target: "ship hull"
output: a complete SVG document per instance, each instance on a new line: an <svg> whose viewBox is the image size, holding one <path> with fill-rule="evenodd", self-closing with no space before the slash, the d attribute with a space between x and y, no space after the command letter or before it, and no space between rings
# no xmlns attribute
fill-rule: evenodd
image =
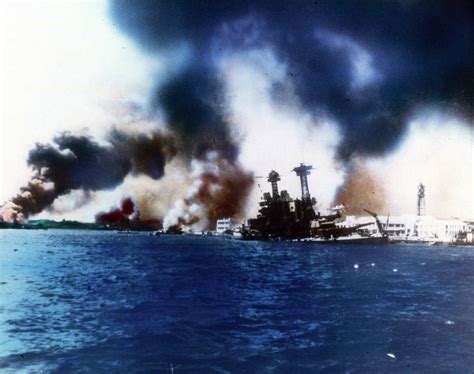
<svg viewBox="0 0 474 374"><path fill-rule="evenodd" d="M343 236L336 238L327 239L320 237L292 238L279 237L269 238L255 232L250 235L247 233L242 233L242 235L235 239L246 240L252 240L287 241L305 242L309 243L328 244L387 244L391 243L390 239L386 236L370 236L370 237L355 235L347 236Z"/></svg>
<svg viewBox="0 0 474 374"><path fill-rule="evenodd" d="M375 237L340 237L336 239L312 238L303 239L297 240L304 242L322 244L389 244L390 242L389 238L381 236Z"/></svg>

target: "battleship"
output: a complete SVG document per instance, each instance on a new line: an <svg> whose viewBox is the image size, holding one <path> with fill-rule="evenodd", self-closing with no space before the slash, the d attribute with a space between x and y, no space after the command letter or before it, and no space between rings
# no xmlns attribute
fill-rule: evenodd
<svg viewBox="0 0 474 374"><path fill-rule="evenodd" d="M301 190L301 198L292 199L286 190L279 191L278 184L281 180L279 172L271 170L266 180L271 184L271 192L265 192L259 204L260 206L257 216L248 220L248 224L241 228L239 235L243 240L287 240L310 241L321 243L332 243L336 242L345 243L386 243L389 239L375 212L366 211L375 218L378 229L378 234L369 234L362 229L372 223L365 223L349 227L342 227L337 224L342 220L345 208L341 205L331 208L331 214L324 215L315 209L317 201L310 193L307 176L312 172L314 166L301 164L292 170L300 180Z"/></svg>

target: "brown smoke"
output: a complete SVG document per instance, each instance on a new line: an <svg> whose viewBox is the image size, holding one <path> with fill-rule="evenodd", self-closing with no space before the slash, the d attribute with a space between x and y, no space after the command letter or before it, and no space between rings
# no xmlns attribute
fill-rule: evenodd
<svg viewBox="0 0 474 374"><path fill-rule="evenodd" d="M219 177L209 173L204 175L202 179L203 183L196 198L206 206L207 217L209 228L214 228L218 218L229 217L240 219L243 218L243 211L244 206L253 184L253 176L246 172L236 165L232 165L222 170ZM221 186L216 191L212 187L213 185Z"/></svg>
<svg viewBox="0 0 474 374"><path fill-rule="evenodd" d="M218 156L218 152L208 152L205 159L194 159L191 164L191 185L184 198L176 201L174 207L169 211L164 220L165 228L186 226L203 229L214 229L217 219L229 217L238 219L243 217L245 205L253 183L253 175L247 172L236 162Z"/></svg>
<svg viewBox="0 0 474 374"><path fill-rule="evenodd" d="M3 209L10 209L13 211L3 214L4 218L8 217L12 220L17 220L22 221L27 219L29 214L33 214L40 213L43 209L44 205L50 205L54 202L56 195L54 188L51 184L46 182L39 171L37 175L25 186L20 188L20 193L10 201L14 204Z"/></svg>
<svg viewBox="0 0 474 374"><path fill-rule="evenodd" d="M364 208L379 214L385 213L387 209L384 189L382 184L376 176L372 175L368 169L360 159L353 162L343 185L338 189L335 200L335 204L343 204L346 208L348 214L357 215L366 215Z"/></svg>

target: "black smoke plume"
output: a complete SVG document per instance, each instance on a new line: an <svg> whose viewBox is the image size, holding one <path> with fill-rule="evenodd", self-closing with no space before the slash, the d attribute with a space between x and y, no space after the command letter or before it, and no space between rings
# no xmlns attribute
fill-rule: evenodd
<svg viewBox="0 0 474 374"><path fill-rule="evenodd" d="M4 219L27 219L30 215L39 213L53 204L56 198L73 190L94 191L111 189L121 184L128 174L145 174L155 179L161 178L164 174L164 167L166 162L176 155L176 149L173 138L157 132L149 134L131 134L115 130L110 135L108 142L100 143L90 136L65 132L54 138L52 144L38 144L29 152L28 165L33 169L34 175L29 183L20 189L20 193L9 202L3 210Z"/></svg>
<svg viewBox="0 0 474 374"><path fill-rule="evenodd" d="M52 145L38 145L31 152L28 161L34 172L34 177L3 210L11 218L26 218L50 206L57 197L76 189L91 191L114 188L129 174L145 174L157 179L163 177L165 163L176 155L190 162L194 160L206 162L211 154L217 154L235 177L229 176L228 183L217 183L221 197L247 183L249 175L237 163L239 144L234 138L226 110L228 101L217 61L227 54L261 48L271 49L288 70L288 79L274 89L274 100L282 100L281 92L288 88L294 91L305 110L316 118L321 115L334 120L340 128L343 137L337 153L342 161L352 160L356 156L382 155L394 148L402 137L410 116L420 107L433 106L455 111L472 117L474 98L473 4L469 1L397 1L263 0L259 1L241 0L111 0L110 13L116 24L143 48L154 53L186 46L186 61L177 63L172 73L160 79L152 96L150 112L158 111L163 114L170 136L158 133L137 135L113 131L105 143L100 143L89 137L65 133L56 138ZM210 189L212 193L195 200L211 208L209 223L230 211L239 212L214 202L221 199Z"/></svg>
<svg viewBox="0 0 474 374"><path fill-rule="evenodd" d="M158 51L187 43L193 52L189 65L198 67L179 75L157 94L157 101L168 115L172 125L191 134L205 124L212 127L211 136L221 140L227 138L226 124L218 120L220 97L215 70L210 62L224 47L234 51L264 46L271 47L288 66L291 81L302 104L315 115L324 114L336 120L342 130L343 138L339 150L340 159L346 160L355 155L381 155L392 149L402 137L407 123L414 110L421 106L434 105L472 116L474 97L474 45L473 41L474 9L471 1L370 1L240 0L164 0L150 1L114 0L111 4L111 14L120 27L147 50ZM193 120L195 113L212 121L196 124ZM201 142L205 148L208 142Z"/></svg>
<svg viewBox="0 0 474 374"><path fill-rule="evenodd" d="M161 87L154 96L152 104L156 107L160 107L164 112L168 126L177 136L181 143L185 157L203 159L209 151L218 151L223 158L234 160L238 154L238 148L230 133L225 116L225 95L223 85L217 78L214 71L208 66L197 63L174 76Z"/></svg>

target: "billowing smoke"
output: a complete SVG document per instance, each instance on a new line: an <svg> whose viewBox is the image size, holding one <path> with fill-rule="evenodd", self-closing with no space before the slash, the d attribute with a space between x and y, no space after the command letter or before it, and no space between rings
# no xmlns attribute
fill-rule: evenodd
<svg viewBox="0 0 474 374"><path fill-rule="evenodd" d="M197 158L205 158L208 151L218 151L221 157L231 160L235 160L238 154L238 146L232 138L226 117L226 102L223 84L215 77L216 73L206 66L196 64L197 66L187 67L177 75L172 77L161 87L152 100L152 105L163 110L166 122L171 131L180 139L185 156L190 159Z"/></svg>
<svg viewBox="0 0 474 374"><path fill-rule="evenodd" d="M28 165L33 169L34 175L28 184L20 189L21 192L4 207L2 213L4 220L26 220L31 214L36 214L51 206L57 197L67 194L74 190L95 191L111 189L119 185L129 173L136 174L145 174L155 179L163 177L165 163L176 155L176 148L172 138L163 134L156 132L149 134L136 134L113 130L108 141L101 143L87 135L65 132L54 138L52 144L37 144L35 148L30 151L28 158Z"/></svg>
<svg viewBox="0 0 474 374"><path fill-rule="evenodd" d="M138 210L136 204L132 198L128 197L121 201L120 206L113 209L105 213L98 213L96 216L96 222L102 224L118 229L149 230L153 230L160 229L162 226L160 220L155 218L142 219Z"/></svg>
<svg viewBox="0 0 474 374"><path fill-rule="evenodd" d="M225 127L225 123L218 120L217 112L208 112L199 103L212 103L214 110L223 100L218 88L219 75L213 63L230 51L270 48L288 68L288 80L274 87L274 100L285 99L285 86L291 85L306 110L316 116L325 115L338 123L343 137L338 150L339 159L347 160L354 156L381 155L394 148L403 135L407 122L414 110L424 105L439 105L473 116L474 86L468 83L474 81L473 4L468 1L427 3L415 1L398 1L386 2L374 1L352 2L316 1L229 1L211 0L204 2L180 0L144 1L116 0L111 3L111 13L115 21L145 49L154 52L185 46L189 49L187 67L184 73L176 75L167 86L172 88L173 109L169 108L170 101L159 100L176 126L192 133L203 125L212 127L209 137L226 135L226 131L217 129L216 125ZM197 113L199 118L213 118L198 124L188 120L190 113ZM184 86L189 95L176 95ZM157 96L163 99L163 90Z"/></svg>
<svg viewBox="0 0 474 374"><path fill-rule="evenodd" d="M90 192L115 188L132 177L146 177L156 182L156 191L171 189L163 177L170 160L179 160L180 166L172 175L187 174L173 199L173 204L160 204L157 214L155 198L164 199L158 192L136 194L136 201L148 217L164 218L164 226L183 225L210 229L217 218L242 215L248 195L252 195L252 154L270 168L288 173L294 165L293 157L317 165L314 174L321 184L341 184L336 201L345 203L356 214L362 207L380 211L383 207L383 193L377 181L360 160L383 156L394 150L404 136L407 124L420 108L432 107L472 119L474 96L474 67L472 3L462 0L458 2L378 1L351 2L282 0L262 1L115 0L110 3L110 13L116 25L152 56L158 55L168 66L157 79L144 112L153 121L164 123L164 131L144 130L137 134L114 129L103 143L85 135L61 134L49 145L39 144L30 153L28 161L34 172L33 178L3 209L5 219L24 219L51 206L58 197L79 190ZM255 70L241 81L233 64ZM334 186L331 192L324 192L323 201L331 201L336 192ZM284 170L272 163L285 159ZM253 77L263 80L262 89ZM241 100L244 95L253 100ZM276 154L273 162L269 154Z"/></svg>
<svg viewBox="0 0 474 374"><path fill-rule="evenodd" d="M96 217L96 222L112 225L128 225L133 216L137 214L133 200L130 198L126 198L121 202L121 206L110 211L106 213L99 213Z"/></svg>
<svg viewBox="0 0 474 374"><path fill-rule="evenodd" d="M367 215L366 209L381 214L387 213L387 208L384 188L382 182L374 174L373 175L361 159L353 162L343 185L339 187L334 203L344 205L348 214L357 215Z"/></svg>
<svg viewBox="0 0 474 374"><path fill-rule="evenodd" d="M169 211L164 220L164 228L178 227L182 225L201 228L214 228L217 220L224 217L244 218L245 202L251 190L253 183L253 176L245 171L236 164L222 157L215 151L209 151L204 159L191 161L191 185L183 199L177 200L173 208Z"/></svg>
<svg viewBox="0 0 474 374"><path fill-rule="evenodd" d="M342 174L348 179L336 191L325 192L324 200L345 201L353 213L360 213L364 207L378 211L385 209L383 189L377 178L363 164L362 159L388 155L405 136L407 123L420 108L434 106L461 115L473 116L473 87L464 83L474 81L472 4L468 2L427 4L422 2L406 2L258 1L140 1L116 0L111 3L111 14L116 23L145 50L154 53L175 50L187 50L173 74L159 81L152 102L152 108L162 112L170 128L181 134L190 159L206 162L204 155L213 149L232 163L237 158L247 167L255 171L249 160L269 165L268 170L284 168L289 171L294 158L316 163L318 183L337 185ZM188 212L180 217L183 222L194 222L196 205L190 204L183 197L172 212ZM258 70L245 85L230 61L239 59L251 69ZM265 76L262 90L258 87L260 75ZM328 131L328 124L335 125L338 129ZM276 154L272 162L268 154Z"/></svg>

